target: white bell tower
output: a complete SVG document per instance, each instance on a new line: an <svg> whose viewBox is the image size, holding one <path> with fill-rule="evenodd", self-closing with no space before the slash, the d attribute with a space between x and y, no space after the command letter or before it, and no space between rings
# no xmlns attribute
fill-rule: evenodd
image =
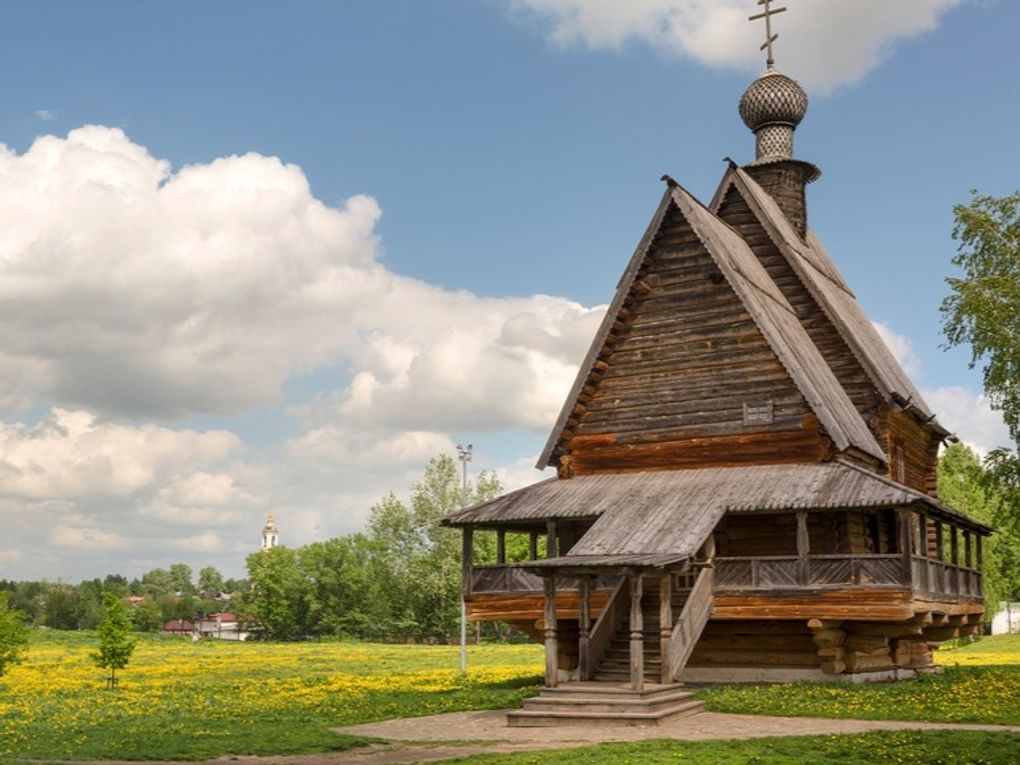
<svg viewBox="0 0 1020 765"><path fill-rule="evenodd" d="M275 523L273 514L270 512L262 531L262 540L261 549L264 551L274 548L278 545L279 534L278 529Z"/></svg>

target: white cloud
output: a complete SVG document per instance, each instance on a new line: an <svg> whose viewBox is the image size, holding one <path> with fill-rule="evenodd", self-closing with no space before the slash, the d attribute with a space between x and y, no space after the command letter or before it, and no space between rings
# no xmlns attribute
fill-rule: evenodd
<svg viewBox="0 0 1020 765"><path fill-rule="evenodd" d="M97 528L59 525L51 533L48 540L50 544L60 548L65 548L87 550L117 550L127 546L129 540L115 532L102 530Z"/></svg>
<svg viewBox="0 0 1020 765"><path fill-rule="evenodd" d="M708 66L752 71L763 68L764 57L757 50L765 35L764 25L746 20L761 9L750 0L537 0L506 0L514 10L538 18L551 28L550 39L559 45L613 50L636 40L668 53L686 56ZM774 22L780 37L776 57L782 70L801 80L806 87L825 92L839 85L855 83L889 55L897 40L913 37L936 28L942 15L965 0L813 0L794 4Z"/></svg>
<svg viewBox="0 0 1020 765"><path fill-rule="evenodd" d="M39 109L34 112L36 117L45 122L48 122L54 120L56 116L55 113L47 109Z"/></svg>
<svg viewBox="0 0 1020 765"><path fill-rule="evenodd" d="M906 372L912 377L920 372L921 360L914 350L909 339L905 336L897 333L889 326L879 321L872 321L873 326L883 341Z"/></svg>
<svg viewBox="0 0 1020 765"><path fill-rule="evenodd" d="M89 412L58 409L34 426L0 423L0 496L28 499L79 499L86 496L128 496L199 465L223 460L241 445L236 435L223 431L198 432L191 430L177 431L152 425L126 426L102 422Z"/></svg>
<svg viewBox="0 0 1020 765"><path fill-rule="evenodd" d="M996 447L1011 447L1012 443L1001 413L993 410L987 397L964 386L946 386L930 389L923 389L922 393L929 404L938 415L940 422L953 432L966 444L983 456Z"/></svg>
<svg viewBox="0 0 1020 765"><path fill-rule="evenodd" d="M23 154L0 150L0 204L20 212L0 232L0 298L6 309L0 316L0 404L11 414L42 399L111 416L171 417L194 413L234 414L277 401L282 383L296 373L347 363L357 372L352 385L325 404L363 427L382 426L414 431L467 426L480 430L517 425L545 427L601 314L564 299L548 297L485 299L397 276L379 264L375 226L381 211L375 200L357 195L335 209L314 198L302 170L273 158L248 153L175 170L116 129L90 125L59 137L41 137Z"/></svg>

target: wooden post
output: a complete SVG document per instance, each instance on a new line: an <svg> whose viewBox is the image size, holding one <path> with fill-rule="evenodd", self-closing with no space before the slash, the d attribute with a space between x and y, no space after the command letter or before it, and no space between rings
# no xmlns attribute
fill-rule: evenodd
<svg viewBox="0 0 1020 765"><path fill-rule="evenodd" d="M462 545L462 592L465 597L471 595L473 582L473 527L467 526L463 528Z"/></svg>
<svg viewBox="0 0 1020 765"><path fill-rule="evenodd" d="M496 549L497 565L506 565L506 530L500 527L497 531L497 542Z"/></svg>
<svg viewBox="0 0 1020 765"><path fill-rule="evenodd" d="M538 532L534 531L529 532L529 560L538 560Z"/></svg>
<svg viewBox="0 0 1020 765"><path fill-rule="evenodd" d="M951 525L950 529L951 535L951 558L953 566L954 588L955 593L959 594L961 590L960 584L961 576L959 565L959 535L957 526Z"/></svg>
<svg viewBox="0 0 1020 765"><path fill-rule="evenodd" d="M591 665L590 646L591 615L590 610L590 591L591 577L583 574L579 578L579 597L580 601L579 618L579 678L583 681L590 680L593 674Z"/></svg>
<svg viewBox="0 0 1020 765"><path fill-rule="evenodd" d="M808 557L810 550L809 535L807 525L807 512L803 511L796 512L797 532L798 576L798 583L802 586L807 586L809 583L809 562Z"/></svg>
<svg viewBox="0 0 1020 765"><path fill-rule="evenodd" d="M547 521L547 533L546 556L548 558L553 558L557 557L558 553L556 530L556 521Z"/></svg>
<svg viewBox="0 0 1020 765"><path fill-rule="evenodd" d="M944 527L942 521L937 521L935 527L935 540L937 551L937 558L940 562L938 568L939 573L938 590L941 594L947 591L947 569L944 563Z"/></svg>
<svg viewBox="0 0 1020 765"><path fill-rule="evenodd" d="M912 585L912 568L911 519L911 514L909 510L901 509L897 511L900 518L900 528L899 532L900 540L900 550L902 558L902 564L903 584Z"/></svg>
<svg viewBox="0 0 1020 765"><path fill-rule="evenodd" d="M630 609L630 677L631 687L634 691L642 692L644 687L643 628L642 595L643 582L641 574L630 574L629 579L630 593L631 598Z"/></svg>
<svg viewBox="0 0 1020 765"><path fill-rule="evenodd" d="M972 569L972 558L971 531L965 529L963 532L964 547L965 555L965 565L967 569Z"/></svg>
<svg viewBox="0 0 1020 765"><path fill-rule="evenodd" d="M975 534L976 552L976 565L978 570L983 570L983 537L979 534Z"/></svg>
<svg viewBox="0 0 1020 765"><path fill-rule="evenodd" d="M712 561L716 554L716 548L714 532L705 540L703 547L703 552L704 556L707 561Z"/></svg>
<svg viewBox="0 0 1020 765"><path fill-rule="evenodd" d="M660 656L661 660L660 679L661 684L667 684L673 681L670 675L670 648L672 636L673 621L672 598L672 588L673 574L665 573L660 576L659 588L660 610L659 616L660 628Z"/></svg>
<svg viewBox="0 0 1020 765"><path fill-rule="evenodd" d="M558 683L558 653L555 576L550 575L545 578L544 587L545 594L544 611L545 674L546 686L554 689Z"/></svg>

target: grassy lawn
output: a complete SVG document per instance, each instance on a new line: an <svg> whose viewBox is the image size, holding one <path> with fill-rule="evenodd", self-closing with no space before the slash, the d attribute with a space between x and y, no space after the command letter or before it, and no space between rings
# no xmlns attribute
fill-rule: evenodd
<svg viewBox="0 0 1020 765"><path fill-rule="evenodd" d="M699 695L710 710L724 712L843 718L909 720L937 722L965 722L1020 725L1020 635L985 638L968 646L936 652L937 659L945 672L906 682L859 685L824 683L801 683L785 685L723 686L700 691Z"/></svg>
<svg viewBox="0 0 1020 765"><path fill-rule="evenodd" d="M879 732L845 736L786 737L738 741L687 742L660 740L544 752L487 755L443 761L463 765L745 765L749 763L760 765L872 765L878 763L901 763L911 765L1016 765L1020 751L1020 734L955 731L927 731L923 732Z"/></svg>
<svg viewBox="0 0 1020 765"><path fill-rule="evenodd" d="M354 643L264 644L190 640L157 636L143 636L116 692L104 691L104 672L91 664L87 654L96 647L90 634L35 631L26 662L13 668L0 681L0 760L81 758L112 759L195 759L227 754L277 754L345 749L365 741L330 732L331 726L452 711L516 706L541 683L541 647L536 645L470 647L468 678L459 675L459 648L452 646L373 645Z"/></svg>

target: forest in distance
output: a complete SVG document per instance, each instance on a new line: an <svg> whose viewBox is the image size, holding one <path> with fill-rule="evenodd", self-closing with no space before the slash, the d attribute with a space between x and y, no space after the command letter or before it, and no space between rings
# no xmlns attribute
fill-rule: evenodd
<svg viewBox="0 0 1020 765"><path fill-rule="evenodd" d="M134 628L143 632L159 631L165 622L176 619L191 621L224 610L236 615L259 638L288 641L312 638L452 642L459 633L461 566L460 532L440 525L440 518L463 506L498 496L503 489L496 475L484 473L468 485L466 497L454 458L441 454L430 461L405 502L390 493L371 508L367 530L294 548L282 546L247 556L247 579L224 579L214 567L203 567L195 578L189 565L178 563L131 580L116 574L79 583L0 581L0 591L9 591L9 606L20 612L31 625L65 630L94 629L101 619L103 594L109 592L123 599L133 595L130 612ZM965 444L952 444L938 462L941 501L999 529L989 540L985 556L985 592L989 619L1000 601L1020 599L1020 536L1007 492L999 488L993 474ZM494 535L479 534L475 544L475 563L495 561ZM527 558L527 540L508 537L508 560ZM502 625L484 624L485 636L506 639L509 633Z"/></svg>

